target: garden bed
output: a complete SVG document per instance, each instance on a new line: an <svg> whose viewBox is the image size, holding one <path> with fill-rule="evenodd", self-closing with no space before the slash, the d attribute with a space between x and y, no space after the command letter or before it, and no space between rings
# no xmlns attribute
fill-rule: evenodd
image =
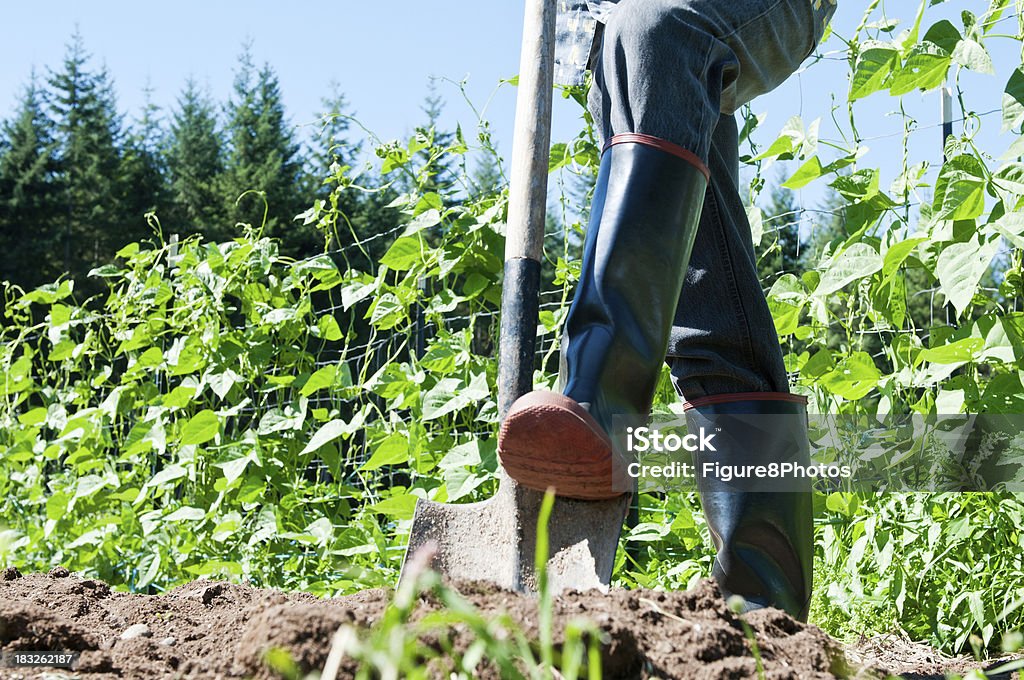
<svg viewBox="0 0 1024 680"><path fill-rule="evenodd" d="M367 629L381 619L392 593L379 589L323 601L305 593L288 593L214 581L195 581L158 596L118 593L100 581L84 579L59 567L46 574L21 575L9 568L0 577L0 652L57 650L81 652L75 671L1 668L0 677L14 678L67 677L97 678L275 678L281 675L268 664L267 649L283 650L301 673L324 668L335 631L344 624ZM609 594L571 592L554 600L554 640L560 640L567 622L583 616L604 632L601 654L605 678L757 678L755 658L739 619L723 605L713 582L703 582L690 592L614 591ZM895 638L866 641L851 648L839 644L815 626L801 624L776 610L762 610L744 616L754 631L768 679L789 679L851 677L884 677L884 671L904 673L909 678L942 678L945 670L963 672L977 663L947 659ZM538 636L537 600L480 584L464 584L457 590L487 618L506 611L529 637ZM437 598L427 594L419 598L413 620L440 608ZM464 650L470 641L464 628L454 627L450 638L455 650ZM356 667L352 659L340 663L338 677L351 677ZM482 661L477 673L482 677L498 675Z"/></svg>

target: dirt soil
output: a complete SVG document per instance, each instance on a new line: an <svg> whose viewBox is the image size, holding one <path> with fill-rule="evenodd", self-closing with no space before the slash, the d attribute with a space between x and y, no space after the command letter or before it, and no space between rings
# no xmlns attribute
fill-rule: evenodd
<svg viewBox="0 0 1024 680"><path fill-rule="evenodd" d="M0 678L51 678L279 678L263 659L267 648L285 648L304 673L323 669L334 633L343 623L368 628L381 617L391 597L390 590L368 590L352 596L321 600L305 593L288 593L214 581L195 581L158 596L136 595L113 591L103 582L82 578L59 567L46 574L21 575L11 567L0 573L0 651L80 651L75 671L0 667ZM583 616L597 624L607 636L602 651L603 678L685 678L689 680L757 677L756 665L739 619L725 607L713 582L706 581L690 592L616 591L565 594L555 601L555 635L558 640L565 622ZM778 610L761 610L743 616L754 630L769 680L884 678L887 671L915 679L942 678L945 670L963 672L980 664L942 658L896 638L869 639L846 649L815 626L800 624ZM530 634L536 634L536 600L481 584L461 584L458 590L484 614L507 612ZM439 607L431 597L423 596L417 610L426 613ZM356 669L351 661L341 666L339 677L351 677ZM479 667L480 677L495 676L493 669ZM459 631L452 634L459 647Z"/></svg>

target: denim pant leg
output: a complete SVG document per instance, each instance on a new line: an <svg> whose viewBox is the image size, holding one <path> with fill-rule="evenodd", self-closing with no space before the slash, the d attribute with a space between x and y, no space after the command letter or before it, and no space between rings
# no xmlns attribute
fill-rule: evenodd
<svg viewBox="0 0 1024 680"><path fill-rule="evenodd" d="M706 160L711 138L721 113L731 114L758 95L771 91L791 75L814 49L835 6L824 0L620 0L605 15L602 39L594 65L594 84L590 92L589 106L599 135L603 140L620 133L643 133L666 139Z"/></svg>
<svg viewBox="0 0 1024 680"><path fill-rule="evenodd" d="M689 400L712 394L767 391L788 392L787 376L773 320L760 285L750 228L738 189L738 136L736 120L732 115L722 114L712 136L708 162L711 178L705 197L700 222L675 317L667 353L674 386L679 394Z"/></svg>
<svg viewBox="0 0 1024 680"><path fill-rule="evenodd" d="M670 340L668 358L677 391L687 400L710 394L762 391L789 391L777 335L759 282L749 226L738 188L738 142L734 110L778 85L796 70L817 43L835 6L810 0L748 0L730 3L719 0L621 0L607 17L588 104L602 142L617 134L633 132L655 135L692 151L707 163L711 176L699 227Z"/></svg>

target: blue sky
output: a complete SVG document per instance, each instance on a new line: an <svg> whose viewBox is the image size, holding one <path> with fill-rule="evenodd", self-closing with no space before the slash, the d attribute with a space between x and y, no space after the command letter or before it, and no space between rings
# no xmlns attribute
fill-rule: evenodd
<svg viewBox="0 0 1024 680"><path fill-rule="evenodd" d="M172 3L76 2L57 0L45 4L9 3L0 30L0 115L9 116L33 66L40 73L59 66L67 42L77 26L96 64L105 63L113 74L121 108L136 113L147 81L155 90L154 101L162 106L172 105L189 74L208 87L218 101L228 97L238 55L245 40L251 40L257 63L269 62L277 70L288 112L296 125L311 121L331 82L336 80L360 120L384 138L399 137L425 119L420 109L432 75L458 80L469 77L469 97L482 107L502 79L513 76L517 71L521 5L503 0L483 3L449 0L374 2L228 2L184 0ZM511 127L514 91L506 85L492 101L487 113L503 131ZM440 84L439 91L446 101L446 118L473 125L473 115L453 85Z"/></svg>
<svg viewBox="0 0 1024 680"><path fill-rule="evenodd" d="M166 109L172 106L187 77L194 76L220 102L228 97L240 47L250 39L257 63L269 62L277 71L288 112L294 124L310 123L332 81L336 81L359 119L383 139L401 137L424 119L421 108L431 77L468 81L468 95L490 121L501 150L507 156L511 144L515 89L497 84L517 71L523 3L511 0L448 0L372 2L227 2L186 0L170 3L50 1L46 3L8 3L0 30L0 116L9 117L33 67L39 75L59 66L68 41L77 26L96 65L105 63L113 75L121 109L133 115L139 111L147 82L154 90L154 102ZM802 114L807 122L822 116L822 138L838 139L829 112L832 92L841 104L846 87L846 65L833 53L832 58L793 78L774 93L755 101L754 110L769 114L759 141L767 144L791 115ZM861 132L872 149L865 163L883 167L883 187L898 171L902 120L889 114L899 103L880 93L856 105ZM998 108L1005 80L1020 60L1011 40L992 40L991 47L998 73L997 77L965 74L960 83L967 89L969 106L980 113ZM445 122L471 130L476 120L455 86L441 81L438 91L446 101ZM905 96L904 105L922 126L938 124L939 99L935 92ZM556 98L553 126L555 140L572 138L580 127L579 111L573 103ZM948 16L958 28L960 10L984 12L988 0L951 0L928 12L929 22ZM912 156L941 162L938 130L922 130L913 136ZM842 0L834 22L839 33L848 36L859 21L864 3ZM1010 143L1009 135L998 136L998 114L986 116L983 141L997 156ZM888 1L889 15L911 21L918 3L911 0ZM822 49L827 53L842 47L835 39ZM804 203L816 201L821 191L813 188ZM1014 20L1002 23L1008 33L1016 29ZM845 105L837 114L844 121Z"/></svg>

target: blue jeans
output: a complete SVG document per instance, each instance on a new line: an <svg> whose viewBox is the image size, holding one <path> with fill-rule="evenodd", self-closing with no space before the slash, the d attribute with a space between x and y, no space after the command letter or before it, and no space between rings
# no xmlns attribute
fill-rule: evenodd
<svg viewBox="0 0 1024 680"><path fill-rule="evenodd" d="M771 391L788 392L787 377L774 325L758 277L750 229L739 193L738 136L734 111L757 96L766 93L788 78L814 49L835 7L829 0L619 0L608 14L596 60L588 105L602 142L617 134L636 132L663 138L697 154L710 169L710 180L666 355L678 394L689 400L712 394Z"/></svg>

